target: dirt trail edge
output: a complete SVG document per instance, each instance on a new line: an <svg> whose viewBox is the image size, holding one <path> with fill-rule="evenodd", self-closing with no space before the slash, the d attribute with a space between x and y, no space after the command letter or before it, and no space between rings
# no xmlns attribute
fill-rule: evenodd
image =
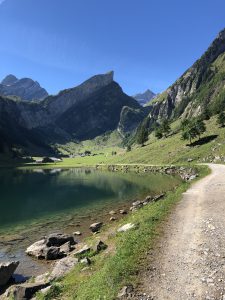
<svg viewBox="0 0 225 300"><path fill-rule="evenodd" d="M148 264L147 270L142 275L142 283L138 290L142 296L137 296L136 299L183 300L195 299L202 300L225 300L225 165L209 164L212 173L192 186L187 192L183 194L183 198L169 218L165 225L163 236L149 255L146 263Z"/></svg>

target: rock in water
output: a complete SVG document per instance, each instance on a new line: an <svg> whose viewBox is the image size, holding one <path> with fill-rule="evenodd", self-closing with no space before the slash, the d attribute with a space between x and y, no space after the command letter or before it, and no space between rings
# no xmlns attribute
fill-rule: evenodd
<svg viewBox="0 0 225 300"><path fill-rule="evenodd" d="M0 263L0 286L4 286L9 280L15 271L19 264L19 261L12 261L14 262L10 262Z"/></svg>
<svg viewBox="0 0 225 300"><path fill-rule="evenodd" d="M70 245L74 245L78 242L75 241L73 236L68 235L59 233L54 233L56 234L50 234L48 237L36 242L27 248L26 253L29 255L37 257L39 259L43 259L52 260L64 257L65 256L73 249L75 249Z"/></svg>
<svg viewBox="0 0 225 300"><path fill-rule="evenodd" d="M73 236L68 235L60 233L53 233L53 234L48 235L46 245L49 247L53 246L57 246L59 247L67 242L70 242L71 245L75 245L76 243Z"/></svg>
<svg viewBox="0 0 225 300"><path fill-rule="evenodd" d="M34 256L38 258L44 258L44 254L46 247L46 240L44 239L41 240L36 242L27 248L25 252L29 255Z"/></svg>

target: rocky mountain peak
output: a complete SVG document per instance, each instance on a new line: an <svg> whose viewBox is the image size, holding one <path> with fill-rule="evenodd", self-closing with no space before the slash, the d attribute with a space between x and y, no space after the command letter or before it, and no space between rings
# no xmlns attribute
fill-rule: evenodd
<svg viewBox="0 0 225 300"><path fill-rule="evenodd" d="M18 78L15 76L11 74L8 75L3 79L1 83L3 85L7 85L5 86L11 85L18 81Z"/></svg>
<svg viewBox="0 0 225 300"><path fill-rule="evenodd" d="M137 100L139 103L140 104L143 106L150 101L157 95L149 89L147 89L144 93L140 93L133 96L133 98Z"/></svg>
<svg viewBox="0 0 225 300"><path fill-rule="evenodd" d="M29 78L25 78L19 79L15 76L11 74L5 77L2 81L0 85L0 95L7 96L16 96L22 99L23 100L41 100L47 97L48 95L47 91L43 88L42 88L38 82L33 80Z"/></svg>

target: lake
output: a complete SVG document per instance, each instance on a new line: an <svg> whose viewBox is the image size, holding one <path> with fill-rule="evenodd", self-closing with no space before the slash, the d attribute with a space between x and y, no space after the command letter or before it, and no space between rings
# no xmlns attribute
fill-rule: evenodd
<svg viewBox="0 0 225 300"><path fill-rule="evenodd" d="M148 195L155 195L170 190L179 185L181 180L177 177L159 174L144 174L132 172L127 173L102 171L98 171L94 169L68 169L64 170L56 169L48 170L36 169L31 171L13 170L0 170L0 261L11 260L18 260L22 261L17 271L27 276L41 273L46 270L46 263L35 260L25 255L24 251L26 247L50 233L58 231L72 234L73 232L78 230L82 232L84 237L90 234L89 227L91 223L98 221L109 223L109 210L128 209L130 205L134 200L141 199ZM115 217L120 218L123 217L118 213Z"/></svg>

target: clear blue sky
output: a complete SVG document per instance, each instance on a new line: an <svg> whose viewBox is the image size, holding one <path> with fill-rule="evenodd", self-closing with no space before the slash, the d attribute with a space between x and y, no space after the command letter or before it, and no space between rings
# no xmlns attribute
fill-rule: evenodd
<svg viewBox="0 0 225 300"><path fill-rule="evenodd" d="M30 77L38 81L51 93L56 93L62 89L75 86L95 74L104 73L110 70L115 70L115 80L121 85L125 92L131 95L149 88L156 92L161 92L177 79L205 50L218 33L225 27L225 0L101 0L0 0L0 79L10 73L14 74L19 77Z"/></svg>

